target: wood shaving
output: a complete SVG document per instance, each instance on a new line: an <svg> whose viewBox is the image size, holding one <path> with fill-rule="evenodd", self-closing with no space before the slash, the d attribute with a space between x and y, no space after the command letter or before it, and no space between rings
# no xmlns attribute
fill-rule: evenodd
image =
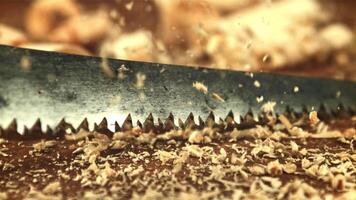
<svg viewBox="0 0 356 200"><path fill-rule="evenodd" d="M251 174L256 175L263 175L267 172L265 172L265 168L261 166L257 165L254 165L248 168Z"/></svg>
<svg viewBox="0 0 356 200"><path fill-rule="evenodd" d="M260 88L261 86L260 82L257 80L254 81L254 85L256 88Z"/></svg>
<svg viewBox="0 0 356 200"><path fill-rule="evenodd" d="M212 93L212 98L217 101L221 102L225 102L225 101L220 95L216 93Z"/></svg>
<svg viewBox="0 0 356 200"><path fill-rule="evenodd" d="M294 141L290 141L291 150L294 152L298 152L299 151L299 147Z"/></svg>
<svg viewBox="0 0 356 200"><path fill-rule="evenodd" d="M78 133L74 134L66 134L65 137L66 140L75 141L83 140L84 139L91 135L92 133L89 132L84 130L85 129L81 129Z"/></svg>
<svg viewBox="0 0 356 200"><path fill-rule="evenodd" d="M129 71L128 67L127 69L126 67L123 63L118 69L118 78L122 80L123 79L125 78L125 72Z"/></svg>
<svg viewBox="0 0 356 200"><path fill-rule="evenodd" d="M44 193L47 194L54 194L61 191L60 182L56 181L57 182L53 182L47 185L43 190Z"/></svg>
<svg viewBox="0 0 356 200"><path fill-rule="evenodd" d="M284 163L282 167L284 172L290 174L295 173L297 169L297 166L295 164L291 163L286 163L285 165Z"/></svg>
<svg viewBox="0 0 356 200"><path fill-rule="evenodd" d="M272 161L268 163L267 168L267 172L272 175L276 176L277 175L281 175L283 172L283 168L281 164L280 164L278 160L274 160L276 161Z"/></svg>
<svg viewBox="0 0 356 200"><path fill-rule="evenodd" d="M134 1L132 1L130 2L126 4L125 3L125 8L130 11L132 10L134 3Z"/></svg>
<svg viewBox="0 0 356 200"><path fill-rule="evenodd" d="M208 90L207 86L206 86L202 83L197 81L193 83L193 87L200 92L204 93L205 94L209 93L208 92Z"/></svg>
<svg viewBox="0 0 356 200"><path fill-rule="evenodd" d="M264 97L262 96L258 96L260 97L256 97L256 101L259 103L261 103L264 99Z"/></svg>
<svg viewBox="0 0 356 200"><path fill-rule="evenodd" d="M290 121L289 121L287 117L285 117L282 113L278 118L281 122L287 129L291 129L293 126Z"/></svg>
<svg viewBox="0 0 356 200"><path fill-rule="evenodd" d="M31 61L30 57L26 56L22 56L20 62L20 66L23 71L30 71L31 69L32 62Z"/></svg>
<svg viewBox="0 0 356 200"><path fill-rule="evenodd" d="M41 141L32 145L35 150L38 151L42 151L46 149L47 148L49 148L54 146L58 143L55 141L49 141L41 140Z"/></svg>
<svg viewBox="0 0 356 200"><path fill-rule="evenodd" d="M110 78L115 78L116 75L112 68L109 65L109 63L107 58L103 58L100 64L100 68L105 75Z"/></svg>
<svg viewBox="0 0 356 200"><path fill-rule="evenodd" d="M204 141L204 136L202 132L200 131L193 131L190 135L188 141L191 143L200 143Z"/></svg>
<svg viewBox="0 0 356 200"><path fill-rule="evenodd" d="M137 73L136 76L136 81L135 86L137 89L141 89L144 88L145 85L146 75L141 73Z"/></svg>
<svg viewBox="0 0 356 200"><path fill-rule="evenodd" d="M312 111L309 113L309 117L310 123L311 125L315 125L320 121L318 117L318 115L316 111Z"/></svg>
<svg viewBox="0 0 356 200"><path fill-rule="evenodd" d="M332 188L337 190L342 191L345 189L346 184L346 180L345 176L341 175L342 174L337 174L337 175L331 178L331 183L330 183Z"/></svg>
<svg viewBox="0 0 356 200"><path fill-rule="evenodd" d="M262 105L261 110L265 113L273 113L274 111L274 107L276 106L276 102L273 102L270 101L266 102L266 103Z"/></svg>

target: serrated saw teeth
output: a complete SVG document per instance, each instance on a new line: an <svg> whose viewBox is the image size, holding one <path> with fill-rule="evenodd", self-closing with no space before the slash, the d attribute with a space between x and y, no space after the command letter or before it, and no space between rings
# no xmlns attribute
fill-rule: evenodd
<svg viewBox="0 0 356 200"><path fill-rule="evenodd" d="M163 133L164 131L164 125L161 119L159 117L158 119L158 127L159 133Z"/></svg>
<svg viewBox="0 0 356 200"><path fill-rule="evenodd" d="M187 118L185 122L184 123L183 128L186 129L197 129L198 127L196 123L195 125L194 117L193 113L190 113Z"/></svg>
<svg viewBox="0 0 356 200"><path fill-rule="evenodd" d="M352 109L347 109L341 104L340 103L337 107L337 109L331 111L331 112L334 117L341 118L346 118L350 117L351 113L350 110Z"/></svg>
<svg viewBox="0 0 356 200"><path fill-rule="evenodd" d="M97 132L107 135L108 137L112 137L113 136L113 132L108 129L108 123L106 118L104 117L102 121L101 121L98 126L95 122L94 125L94 131Z"/></svg>
<svg viewBox="0 0 356 200"><path fill-rule="evenodd" d="M89 131L89 124L87 118L85 118L80 124L76 130L77 130L78 133L82 128L82 130Z"/></svg>
<svg viewBox="0 0 356 200"><path fill-rule="evenodd" d="M108 127L108 122L107 118L103 118L99 124L94 123L94 127L93 131L112 137L115 132L122 132L131 131L134 129L139 130L139 132L147 133L151 132L157 134L159 134L179 129L186 130L201 130L205 128L211 128L220 133L228 132L234 130L235 128L240 130L252 128L258 125L268 125L271 119L269 114L259 113L257 122L251 109L243 116L239 116L241 122L236 122L234 113L231 111L226 115L225 119L219 118L217 121L214 113L211 111L205 120L198 116L198 125L192 112L187 117L185 121L178 119L177 125L174 121L174 116L171 112L168 117L163 121L158 118L156 123L155 123L153 114L151 112L143 122L137 121L137 125L133 125L132 118L130 114L126 117L121 127L115 120L115 130L111 131ZM12 120L7 128L0 127L0 137L2 138L23 140L63 138L67 133L76 133L81 130L90 131L88 119L85 117L76 129L68 122L63 119L59 122L57 126L53 129L47 125L45 131L41 130L43 125L38 118L31 128L24 128L24 132L20 134L17 130L18 127L16 119ZM282 114L275 114L275 120L280 123L279 116L283 115L293 124L298 126L310 128L308 124L309 114L305 106L301 112L296 112L288 106L285 110ZM349 117L353 116L354 111L350 108L345 108L344 106L340 105L337 110L328 111L322 103L318 110L318 116L322 121L326 122L332 119Z"/></svg>
<svg viewBox="0 0 356 200"><path fill-rule="evenodd" d="M133 126L131 115L129 114L127 118L125 120L122 126L122 130L123 132L132 130Z"/></svg>
<svg viewBox="0 0 356 200"><path fill-rule="evenodd" d="M114 123L115 128L115 132L120 132L121 131L121 127L119 126L118 122L115 121L115 125Z"/></svg>
<svg viewBox="0 0 356 200"><path fill-rule="evenodd" d="M148 132L152 131L155 132L154 118L153 117L152 113L150 113L146 119L143 124L143 126L141 125L142 130L143 128L143 132Z"/></svg>

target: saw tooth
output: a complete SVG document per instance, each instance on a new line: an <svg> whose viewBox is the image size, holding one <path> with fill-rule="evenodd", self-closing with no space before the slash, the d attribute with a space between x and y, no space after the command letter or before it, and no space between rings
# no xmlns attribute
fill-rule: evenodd
<svg viewBox="0 0 356 200"><path fill-rule="evenodd" d="M206 126L209 127L213 127L215 124L215 116L213 112L210 112L205 122Z"/></svg>
<svg viewBox="0 0 356 200"><path fill-rule="evenodd" d="M199 129L203 129L205 127L205 123L201 117L199 115L198 119L199 125Z"/></svg>
<svg viewBox="0 0 356 200"><path fill-rule="evenodd" d="M0 138L3 138L4 136L4 130L0 125Z"/></svg>
<svg viewBox="0 0 356 200"><path fill-rule="evenodd" d="M157 133L163 133L164 129L164 125L161 119L159 118L158 118Z"/></svg>
<svg viewBox="0 0 356 200"><path fill-rule="evenodd" d="M102 121L101 121L99 125L99 129L107 129L108 127L108 123L106 118L104 117Z"/></svg>
<svg viewBox="0 0 356 200"><path fill-rule="evenodd" d="M115 121L115 132L120 132L121 131L121 127L119 125L117 121Z"/></svg>
<svg viewBox="0 0 356 200"><path fill-rule="evenodd" d="M298 120L298 117L296 112L291 107L287 106L286 105L285 111L283 113L284 116L289 119L290 122L293 123ZM265 120L268 120L264 122L266 122L270 121L267 119Z"/></svg>
<svg viewBox="0 0 356 200"><path fill-rule="evenodd" d="M239 129L244 129L251 128L255 127L258 123L255 121L253 113L251 109L251 107L246 114L244 116L240 116L240 123L235 126Z"/></svg>
<svg viewBox="0 0 356 200"><path fill-rule="evenodd" d="M337 107L336 110L332 111L332 114L336 117L341 118L345 118L349 117L349 114L343 105L343 104L340 103Z"/></svg>
<svg viewBox="0 0 356 200"><path fill-rule="evenodd" d="M248 111L242 118L240 117L241 118L241 122L245 122L243 123L250 122L255 122L253 113L251 109L251 107Z"/></svg>
<svg viewBox="0 0 356 200"><path fill-rule="evenodd" d="M214 124L213 129L217 130L219 132L223 132L226 126L226 125L225 121L221 118L219 116L218 122Z"/></svg>
<svg viewBox="0 0 356 200"><path fill-rule="evenodd" d="M164 124L164 131L168 132L169 131L175 129L176 129L176 127L174 121L174 117L172 113L171 112L165 121Z"/></svg>
<svg viewBox="0 0 356 200"><path fill-rule="evenodd" d="M40 119L37 119L33 126L29 129L28 130L26 126L25 130L27 129L27 134L24 134L25 137L34 138L38 139L39 138L43 138L43 135L41 123Z"/></svg>
<svg viewBox="0 0 356 200"><path fill-rule="evenodd" d="M111 132L108 128L108 123L106 118L104 117L100 123L99 124L98 126L95 122L94 125L94 130L99 133L104 134L111 138L113 136L113 132Z"/></svg>
<svg viewBox="0 0 356 200"><path fill-rule="evenodd" d="M122 126L122 131L128 131L132 130L133 126L131 115L130 113L125 120Z"/></svg>
<svg viewBox="0 0 356 200"><path fill-rule="evenodd" d="M184 124L184 128L187 129L196 129L197 125L195 124L194 117L193 113L190 113L187 118Z"/></svg>
<svg viewBox="0 0 356 200"><path fill-rule="evenodd" d="M60 121L60 122L56 127L54 132L55 136L60 137L64 137L65 134L69 132L74 133L76 133L76 131L72 125L66 122L64 118Z"/></svg>
<svg viewBox="0 0 356 200"><path fill-rule="evenodd" d="M13 119L9 125L4 131L3 129L3 138L8 139L22 139L23 137L23 135L19 134L17 130L18 126L17 124L17 120L15 119Z"/></svg>
<svg viewBox="0 0 356 200"><path fill-rule="evenodd" d="M33 126L30 128L30 131L32 132L36 131L34 132L42 132L42 128L41 121L40 119L37 119Z"/></svg>
<svg viewBox="0 0 356 200"><path fill-rule="evenodd" d="M220 116L218 122L221 126L221 124L224 125L225 125L225 122Z"/></svg>
<svg viewBox="0 0 356 200"><path fill-rule="evenodd" d="M291 107L287 105L285 109L284 115L285 114L287 116L292 115L294 111Z"/></svg>
<svg viewBox="0 0 356 200"><path fill-rule="evenodd" d="M27 126L24 126L23 133L23 138L26 139L31 138L31 135L29 134L29 130Z"/></svg>
<svg viewBox="0 0 356 200"><path fill-rule="evenodd" d="M138 120L137 119L136 125L137 123L137 127L139 127L142 131L143 126L141 122Z"/></svg>
<svg viewBox="0 0 356 200"><path fill-rule="evenodd" d="M302 108L302 114L310 115L309 114L310 112L306 105L303 105Z"/></svg>
<svg viewBox="0 0 356 200"><path fill-rule="evenodd" d="M99 127L97 123L94 123L94 131L98 131L99 129Z"/></svg>
<svg viewBox="0 0 356 200"><path fill-rule="evenodd" d="M89 131L89 125L88 120L89 119L85 118L84 119L77 128L76 131L79 132L81 128L82 129L86 131Z"/></svg>
<svg viewBox="0 0 356 200"><path fill-rule="evenodd" d="M261 124L267 124L269 121L268 114L266 113L262 113L258 115L258 122L256 123Z"/></svg>
<svg viewBox="0 0 356 200"><path fill-rule="evenodd" d="M321 104L318 109L317 114L318 112L318 118L323 121L328 121L330 120L332 116L330 114L327 110L324 104Z"/></svg>
<svg viewBox="0 0 356 200"><path fill-rule="evenodd" d="M233 110L230 110L225 119L225 120L228 124L230 121L230 123L234 122L234 115L232 111Z"/></svg>
<svg viewBox="0 0 356 200"><path fill-rule="evenodd" d="M288 113L287 117L291 120L295 121L298 117L298 113L292 108L291 109L288 105L286 109Z"/></svg>
<svg viewBox="0 0 356 200"><path fill-rule="evenodd" d="M154 123L154 119L152 114L151 112L145 120L143 126L143 132L147 133L153 131L154 131L155 128Z"/></svg>
<svg viewBox="0 0 356 200"><path fill-rule="evenodd" d="M6 131L13 132L17 132L17 123L16 119L13 119L7 128Z"/></svg>
<svg viewBox="0 0 356 200"><path fill-rule="evenodd" d="M235 127L236 121L235 123L234 116L234 115L232 111L229 111L229 112L226 117L225 120L226 124L225 129L227 131L232 131Z"/></svg>
<svg viewBox="0 0 356 200"><path fill-rule="evenodd" d="M348 113L352 116L356 115L355 114L355 110L350 107L348 107Z"/></svg>
<svg viewBox="0 0 356 200"><path fill-rule="evenodd" d="M184 130L185 128L184 123L179 117L178 122L178 124L180 128Z"/></svg>
<svg viewBox="0 0 356 200"><path fill-rule="evenodd" d="M174 115L171 113L170 113L167 119L171 120L174 124Z"/></svg>
<svg viewBox="0 0 356 200"><path fill-rule="evenodd" d="M84 119L79 125L76 130L78 132L82 129L86 131L89 131L89 125L88 120L89 119L85 118Z"/></svg>
<svg viewBox="0 0 356 200"><path fill-rule="evenodd" d="M344 118L350 117L350 113L347 111L344 105L340 103L337 108L337 117Z"/></svg>
<svg viewBox="0 0 356 200"><path fill-rule="evenodd" d="M46 128L45 135L46 135L50 137L55 136L52 128L51 128L48 124Z"/></svg>

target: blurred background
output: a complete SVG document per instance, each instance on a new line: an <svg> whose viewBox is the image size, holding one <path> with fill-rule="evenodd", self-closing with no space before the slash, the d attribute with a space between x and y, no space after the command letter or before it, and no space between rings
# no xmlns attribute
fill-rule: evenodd
<svg viewBox="0 0 356 200"><path fill-rule="evenodd" d="M356 2L352 0L335 1L331 0L176 0L1 0L0 9L0 44L51 51L125 59L187 65L213 68L252 71L269 71L277 73L351 80L356 80L356 44L355 40L356 20Z"/></svg>

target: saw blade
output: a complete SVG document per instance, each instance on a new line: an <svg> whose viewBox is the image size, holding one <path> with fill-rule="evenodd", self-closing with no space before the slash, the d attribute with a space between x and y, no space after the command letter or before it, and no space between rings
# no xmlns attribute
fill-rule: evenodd
<svg viewBox="0 0 356 200"><path fill-rule="evenodd" d="M197 68L182 66L81 56L24 49L5 46L0 46L0 127L14 126L20 132L24 132L35 124L43 129L55 129L61 120L69 121L73 127L77 127L82 123L84 118L91 124L100 124L105 116L108 127L111 131L115 130L115 122L122 124L131 112L134 122L138 120L144 122L148 114L152 113L156 118L164 119L172 113L175 117L175 124L179 118L184 119L192 112L196 116L207 117L212 110L217 117L225 117L231 110L237 116L244 115L250 111L254 116L256 120L262 105L267 102L276 102L275 112L283 112L287 106L299 112L305 109L310 110L319 108L321 104L329 111L340 109L340 103L347 109L356 109L356 86L355 82L321 79L315 79L287 76L265 73L248 73L244 72ZM191 85L196 82L203 83L207 88L207 93L199 91ZM103 71L107 73L110 69L111 77L106 76ZM216 99L216 93L224 100ZM23 66L24 57L28 66Z"/></svg>

